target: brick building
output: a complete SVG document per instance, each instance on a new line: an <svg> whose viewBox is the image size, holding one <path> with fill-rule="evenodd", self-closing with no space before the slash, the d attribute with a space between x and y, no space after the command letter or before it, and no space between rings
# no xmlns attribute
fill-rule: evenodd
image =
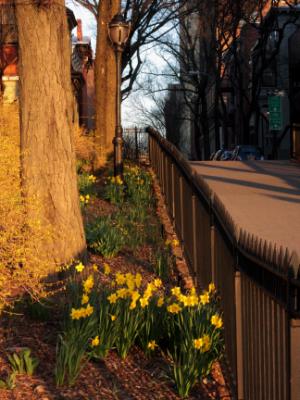
<svg viewBox="0 0 300 400"><path fill-rule="evenodd" d="M89 130L94 129L94 78L93 55L90 37L83 36L81 19L77 21L72 10L66 8L66 12L68 20L69 29L71 37L72 59L70 60L72 81L74 97L74 121L85 127ZM19 79L18 72L18 41L14 8L12 2L7 0L0 0L0 76L2 101L9 103L17 101L18 97L18 83ZM77 31L75 35L72 33L77 26Z"/></svg>
<svg viewBox="0 0 300 400"><path fill-rule="evenodd" d="M204 149L204 136L208 137L211 153L223 146L232 147L237 144L256 144L262 146L267 157L274 157L274 142L278 148L278 158L288 158L291 153L295 154L299 152L300 141L299 137L300 123L297 118L300 113L298 106L300 80L298 71L300 56L300 33L298 33L300 6L300 1L289 2L293 5L288 6L286 1L274 1L270 0L260 12L254 11L248 15L248 21L240 20L235 31L230 29L226 32L227 15L222 21L222 32L211 22L215 14L212 6L205 14L197 12L187 16L182 22L188 30L188 35L183 34L180 38L181 47L186 49L185 53L188 57L191 50L191 63L185 62L181 65L182 83L178 86L181 93L192 85L192 76L198 76L198 88L205 82L205 95L198 105L200 113L204 106L206 110L206 129L200 133L200 147ZM195 121L186 104L181 107L182 132L178 147L183 150L188 158L194 158ZM268 96L282 94L283 122L282 130L275 139L269 128ZM278 53L262 71L257 67L262 61L262 48L267 56L279 33L283 33L283 38L280 44ZM255 80L260 72L261 81L257 88L258 93L254 92ZM266 33L263 39L259 36L263 27ZM227 35L225 43L219 38ZM202 149L201 159L207 157ZM193 99L198 90L195 85ZM209 44L214 51L209 53ZM196 46L191 49L191 43ZM234 39L229 35L235 35Z"/></svg>

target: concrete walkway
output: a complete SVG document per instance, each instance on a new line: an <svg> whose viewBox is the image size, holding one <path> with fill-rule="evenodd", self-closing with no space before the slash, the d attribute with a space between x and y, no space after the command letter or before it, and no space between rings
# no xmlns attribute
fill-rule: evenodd
<svg viewBox="0 0 300 400"><path fill-rule="evenodd" d="M214 161L191 162L192 167L204 178L211 188L219 197L238 226L263 239L297 252L300 257L300 165L285 161L249 161L245 162L235 161L220 162Z"/></svg>

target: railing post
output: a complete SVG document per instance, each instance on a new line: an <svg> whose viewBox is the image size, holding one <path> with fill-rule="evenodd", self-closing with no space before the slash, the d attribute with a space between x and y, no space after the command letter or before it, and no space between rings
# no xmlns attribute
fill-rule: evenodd
<svg viewBox="0 0 300 400"><path fill-rule="evenodd" d="M135 127L135 158L137 162L139 159L139 155L138 140L138 129L139 128Z"/></svg>
<svg viewBox="0 0 300 400"><path fill-rule="evenodd" d="M212 282L216 283L218 286L218 282L216 280L216 246L217 242L216 235L216 230L213 212L212 209L211 205L210 207L210 227L211 243L211 247L210 251L211 255L211 266L212 278Z"/></svg>
<svg viewBox="0 0 300 400"><path fill-rule="evenodd" d="M181 233L180 231L181 241L184 242L184 212L183 195L183 178L181 175L179 178L179 183L180 201L180 227Z"/></svg>
<svg viewBox="0 0 300 400"><path fill-rule="evenodd" d="M290 319L290 358L291 362L290 367L291 374L290 381L290 388L291 400L300 400L300 319Z"/></svg>
<svg viewBox="0 0 300 400"><path fill-rule="evenodd" d="M174 164L172 161L171 166L171 175L172 193L172 202L171 206L172 218L174 222L175 216L175 183Z"/></svg>
<svg viewBox="0 0 300 400"><path fill-rule="evenodd" d="M242 319L242 300L241 277L241 272L237 271L235 274L235 302L236 324L236 344L237 366L237 382L238 396L238 400L244 400L244 387L243 376L244 372L243 367L243 342Z"/></svg>
<svg viewBox="0 0 300 400"><path fill-rule="evenodd" d="M196 217L196 197L194 194L192 197L192 230L193 250L193 267L194 279L197 275L197 267L198 263L197 258L197 241L196 222L197 224ZM196 279L193 280L196 282Z"/></svg>

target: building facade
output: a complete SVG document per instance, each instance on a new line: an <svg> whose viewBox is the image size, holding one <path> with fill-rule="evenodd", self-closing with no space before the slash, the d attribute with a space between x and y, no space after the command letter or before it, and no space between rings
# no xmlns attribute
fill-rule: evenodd
<svg viewBox="0 0 300 400"><path fill-rule="evenodd" d="M82 35L82 25L81 20L76 20L72 10L66 8L71 41L70 45L72 50L70 63L72 83L74 98L74 108L73 117L74 123L78 123L83 126L88 130L94 129L94 76L93 55L90 38ZM18 84L19 80L18 69L18 43L17 28L14 9L12 2L5 0L0 0L0 70L1 98L4 103L12 103L18 100ZM77 26L77 31L75 35L72 33Z"/></svg>
<svg viewBox="0 0 300 400"><path fill-rule="evenodd" d="M201 12L189 14L182 23L184 34L180 34L180 46L185 49L185 58L180 56L181 80L185 89L194 84L194 93L198 92L198 116L200 129L194 129L198 121L191 121L193 116L189 114L187 105L182 105L183 130L182 134L183 142L188 143L190 149L188 157L193 158L193 144L198 143L200 150L194 152L198 159L208 159L208 150L212 153L222 147L231 148L238 144L251 144L261 146L267 158L278 158L285 159L298 153L300 139L298 132L300 125L298 120L299 112L298 102L300 88L298 71L300 58L299 25L300 1L295 1L289 5L284 1L270 1L258 12L254 1L246 19L235 20L235 11L232 16L222 15L216 18L216 11L212 7L204 16ZM271 96L279 98L282 119L280 129L274 131L272 121L273 115L269 105ZM184 146L179 142L179 148L184 150ZM190 79L194 75L195 79Z"/></svg>

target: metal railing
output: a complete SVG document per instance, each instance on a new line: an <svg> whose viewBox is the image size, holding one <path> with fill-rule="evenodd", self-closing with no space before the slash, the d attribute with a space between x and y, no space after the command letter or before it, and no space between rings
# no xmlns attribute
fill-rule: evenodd
<svg viewBox="0 0 300 400"><path fill-rule="evenodd" d="M299 261L295 254L290 255L288 250L277 249L266 242L237 229L230 216L216 194L212 193L205 181L193 171L189 164L175 147L152 129L148 127L149 139L149 155L150 163L159 180L169 214L182 244L186 258L195 282L201 287L207 287L211 280L215 283L220 293L223 314L226 355L232 375L233 398L249 400L300 400L300 282Z"/></svg>

